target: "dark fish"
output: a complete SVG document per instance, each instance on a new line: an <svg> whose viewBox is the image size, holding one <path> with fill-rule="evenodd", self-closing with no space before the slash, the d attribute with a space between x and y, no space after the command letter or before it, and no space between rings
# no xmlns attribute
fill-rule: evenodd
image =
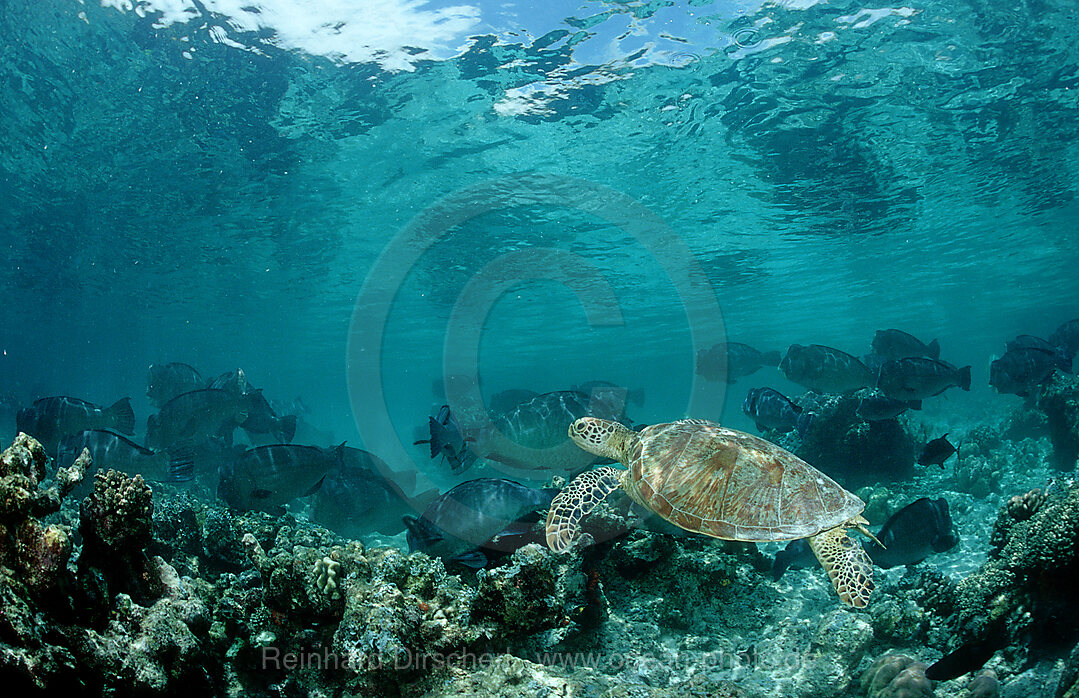
<svg viewBox="0 0 1079 698"><path fill-rule="evenodd" d="M787 569L793 567L798 568L811 566L817 564L816 559L808 543L808 539L802 538L790 541L785 548L777 553L773 563L772 574L774 581L779 581Z"/></svg>
<svg viewBox="0 0 1079 698"><path fill-rule="evenodd" d="M237 369L224 373L211 380L207 388L223 390L238 395L244 395L251 389L247 382L246 375L242 369Z"/></svg>
<svg viewBox="0 0 1079 698"><path fill-rule="evenodd" d="M1063 353L1058 347L1046 340L1035 336L1025 334L1019 335L1006 343L1006 350L1009 351L1026 349L1030 348L1037 349L1054 353L1058 352Z"/></svg>
<svg viewBox="0 0 1079 698"><path fill-rule="evenodd" d="M159 408L167 402L177 396L184 393L205 388L207 384L196 369L185 363L174 362L166 364L151 364L148 370L147 387L147 396L152 404Z"/></svg>
<svg viewBox="0 0 1079 698"><path fill-rule="evenodd" d="M840 350L821 345L813 345L805 346L794 344L789 347L779 367L786 377L793 382L820 393L841 393L872 385L873 377L865 365L857 358Z"/></svg>
<svg viewBox="0 0 1079 698"><path fill-rule="evenodd" d="M403 515L425 508L439 493L434 489L409 497L395 478L399 475L390 471L389 467L375 455L360 449L345 447L342 454L342 467L329 473L315 493L311 514L312 520L346 537L357 538L373 531L386 535L394 535L404 530ZM412 478L408 491L415 487L415 470L408 473Z"/></svg>
<svg viewBox="0 0 1079 698"><path fill-rule="evenodd" d="M856 414L863 419L869 421L880 421L892 419L910 409L921 410L921 400L898 400L879 393L875 393L861 398L856 409Z"/></svg>
<svg viewBox="0 0 1079 698"><path fill-rule="evenodd" d="M889 397L901 400L921 400L941 394L950 387L958 387L966 391L970 391L971 379L971 366L957 368L949 363L934 359L917 357L885 361L881 366L875 387Z"/></svg>
<svg viewBox="0 0 1079 698"><path fill-rule="evenodd" d="M420 517L407 516L403 519L408 529L407 538L411 552L420 550L473 569L484 567L494 558L511 552L531 542L538 542L541 536L530 533L534 523L541 519L538 511L548 509L558 490L531 488L509 480L485 478L462 483L434 500Z"/></svg>
<svg viewBox="0 0 1079 698"><path fill-rule="evenodd" d="M58 459L61 463L72 463L84 449L89 449L93 470L103 472L113 469L130 475L141 474L145 479L160 482L181 482L193 479L193 454L179 450L169 453L150 450L115 432L103 430L89 430L66 438L60 443Z"/></svg>
<svg viewBox="0 0 1079 698"><path fill-rule="evenodd" d="M928 442L923 448L917 459L917 463L921 465L928 465L935 464L939 465L943 468L943 463L953 454L958 453L958 449L949 442L945 433L943 436Z"/></svg>
<svg viewBox="0 0 1079 698"><path fill-rule="evenodd" d="M862 355L861 360L874 378L874 383L876 378L879 374L880 368L887 359L884 357L873 353Z"/></svg>
<svg viewBox="0 0 1079 698"><path fill-rule="evenodd" d="M884 548L871 541L864 546L876 566L884 568L917 564L932 554L945 552L958 545L958 536L950 516L947 501L942 498L935 500L923 497L909 504L891 516L876 535Z"/></svg>
<svg viewBox="0 0 1079 698"><path fill-rule="evenodd" d="M1063 350L1065 354L1068 358L1073 359L1079 351L1079 318L1064 323L1059 327L1050 335L1049 340L1051 344Z"/></svg>
<svg viewBox="0 0 1079 698"><path fill-rule="evenodd" d="M743 412L754 421L759 431L766 429L778 429L784 431L791 431L796 427L802 408L794 403L788 398L772 388L752 388L748 393L742 405Z"/></svg>
<svg viewBox="0 0 1079 698"><path fill-rule="evenodd" d="M488 402L487 407L488 411L494 414L499 414L507 412L514 409L520 404L532 400L540 394L536 392L524 389L508 389L494 394Z"/></svg>
<svg viewBox="0 0 1079 698"><path fill-rule="evenodd" d="M430 445L430 455L431 459L442 457L450 464L451 470L454 474L464 472L476 461L477 455L467 444L475 439L469 437L465 437L459 423L452 414L448 405L442 405L436 417L429 417L430 439L415 441L415 445L425 443Z"/></svg>
<svg viewBox="0 0 1079 698"><path fill-rule="evenodd" d="M997 651L1008 645L1003 632L999 629L995 629L983 639L965 644L940 659L925 670L925 677L934 681L944 681L954 679L982 668Z"/></svg>
<svg viewBox="0 0 1079 698"><path fill-rule="evenodd" d="M344 444L334 448L325 448L287 444L274 444L247 449L230 467L222 468L217 495L231 507L238 510L258 510L270 513L279 513L283 505L299 497L314 494L327 476L343 467L344 459Z"/></svg>
<svg viewBox="0 0 1079 698"><path fill-rule="evenodd" d="M877 330L871 344L874 353L887 359L898 359L920 357L939 359L940 351L939 342L935 339L928 344L907 333L897 329Z"/></svg>
<svg viewBox="0 0 1079 698"><path fill-rule="evenodd" d="M155 450L168 449L177 446L194 446L216 436L222 437L231 446L232 431L247 419L243 396L224 390L211 388L181 394L163 405L159 413L150 415L147 422L147 446Z"/></svg>
<svg viewBox="0 0 1079 698"><path fill-rule="evenodd" d="M287 443L291 442L295 434L297 423L297 415L286 415L279 418L264 396L261 389L255 389L247 392L244 396L245 410L248 416L241 426L250 438L254 435L268 435L280 443Z"/></svg>
<svg viewBox="0 0 1079 698"><path fill-rule="evenodd" d="M123 398L109 407L104 408L79 399L67 397L47 397L35 401L32 406L19 411L16 416L16 429L36 438L49 454L55 454L60 442L65 438L84 431L100 429L112 429L128 435L134 434L134 415L129 398Z"/></svg>
<svg viewBox="0 0 1079 698"><path fill-rule="evenodd" d="M1058 352L1032 348L1007 351L1004 355L990 363L990 383L999 393L1016 395L1027 397L1056 369L1071 373L1072 361Z"/></svg>
<svg viewBox="0 0 1079 698"><path fill-rule="evenodd" d="M751 375L764 366L777 366L780 361L780 355L778 351L761 352L746 344L735 342L721 342L708 349L698 351L696 373L708 380L733 383L739 378Z"/></svg>

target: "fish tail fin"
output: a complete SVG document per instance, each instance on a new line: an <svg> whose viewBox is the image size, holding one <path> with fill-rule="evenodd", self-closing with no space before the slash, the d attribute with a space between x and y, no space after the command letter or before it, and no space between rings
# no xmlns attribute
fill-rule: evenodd
<svg viewBox="0 0 1079 698"><path fill-rule="evenodd" d="M429 417L429 427L430 439L423 440L415 442L415 444L425 443L429 444L430 450L430 458L434 459L443 451L445 427L434 417Z"/></svg>
<svg viewBox="0 0 1079 698"><path fill-rule="evenodd" d="M627 400L633 404L641 407L644 403L645 397L643 388L642 388L627 391Z"/></svg>
<svg viewBox="0 0 1079 698"><path fill-rule="evenodd" d="M911 400L907 402L909 409L916 410L922 410L922 400Z"/></svg>
<svg viewBox="0 0 1079 698"><path fill-rule="evenodd" d="M971 366L968 365L959 370L959 387L965 391L970 391L971 387Z"/></svg>
<svg viewBox="0 0 1079 698"><path fill-rule="evenodd" d="M935 339L927 345L927 348L929 357L935 360L939 360L940 352L940 345L938 339Z"/></svg>
<svg viewBox="0 0 1079 698"><path fill-rule="evenodd" d="M780 352L776 350L763 352L761 356L761 361L764 365L777 367L781 360L781 356Z"/></svg>
<svg viewBox="0 0 1079 698"><path fill-rule="evenodd" d="M124 434L133 435L135 430L134 425L135 419L130 397L125 397L113 404L106 410L112 423L112 427Z"/></svg>
<svg viewBox="0 0 1079 698"><path fill-rule="evenodd" d="M193 449L186 447L175 447L167 451L168 459L167 474L164 481L169 482L185 482L194 479L194 463L195 457Z"/></svg>
<svg viewBox="0 0 1079 698"><path fill-rule="evenodd" d="M277 436L283 443L291 443L295 435L297 424L297 415L287 415L280 418L277 423Z"/></svg>

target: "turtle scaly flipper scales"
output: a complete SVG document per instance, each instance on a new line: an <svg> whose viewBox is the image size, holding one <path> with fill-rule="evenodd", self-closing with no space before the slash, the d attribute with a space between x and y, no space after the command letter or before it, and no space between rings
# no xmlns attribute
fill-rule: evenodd
<svg viewBox="0 0 1079 698"><path fill-rule="evenodd" d="M809 538L810 547L827 574L841 600L848 605L857 608L865 608L868 604L870 595L875 586L872 580L873 569L871 560L862 547L849 537L844 526L838 526Z"/></svg>
<svg viewBox="0 0 1079 698"><path fill-rule="evenodd" d="M580 536L580 519L620 486L622 471L611 467L602 467L580 475L555 497L550 508L546 524L546 540L549 548L556 552L563 552Z"/></svg>

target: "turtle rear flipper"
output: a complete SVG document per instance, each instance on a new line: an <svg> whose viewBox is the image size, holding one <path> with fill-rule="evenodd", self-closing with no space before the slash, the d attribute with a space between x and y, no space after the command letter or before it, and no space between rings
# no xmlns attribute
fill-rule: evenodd
<svg viewBox="0 0 1079 698"><path fill-rule="evenodd" d="M602 467L579 475L560 493L553 500L548 514L546 526L546 540L549 548L556 552L563 552L580 536L580 519L620 486L621 471L611 467Z"/></svg>
<svg viewBox="0 0 1079 698"><path fill-rule="evenodd" d="M848 536L845 527L839 526L809 538L810 547L827 574L841 600L848 605L857 608L865 608L868 604L870 595L875 586L872 580L873 569L871 560L865 550Z"/></svg>

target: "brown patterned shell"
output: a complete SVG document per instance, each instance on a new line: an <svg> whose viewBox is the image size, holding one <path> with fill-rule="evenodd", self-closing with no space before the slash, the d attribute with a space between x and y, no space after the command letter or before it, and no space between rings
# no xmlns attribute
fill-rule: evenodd
<svg viewBox="0 0 1079 698"><path fill-rule="evenodd" d="M863 501L795 455L763 439L701 420L684 420L644 428L628 456L623 486L633 499L682 528L721 539L743 541L780 541L807 537L841 525L864 510Z"/></svg>

